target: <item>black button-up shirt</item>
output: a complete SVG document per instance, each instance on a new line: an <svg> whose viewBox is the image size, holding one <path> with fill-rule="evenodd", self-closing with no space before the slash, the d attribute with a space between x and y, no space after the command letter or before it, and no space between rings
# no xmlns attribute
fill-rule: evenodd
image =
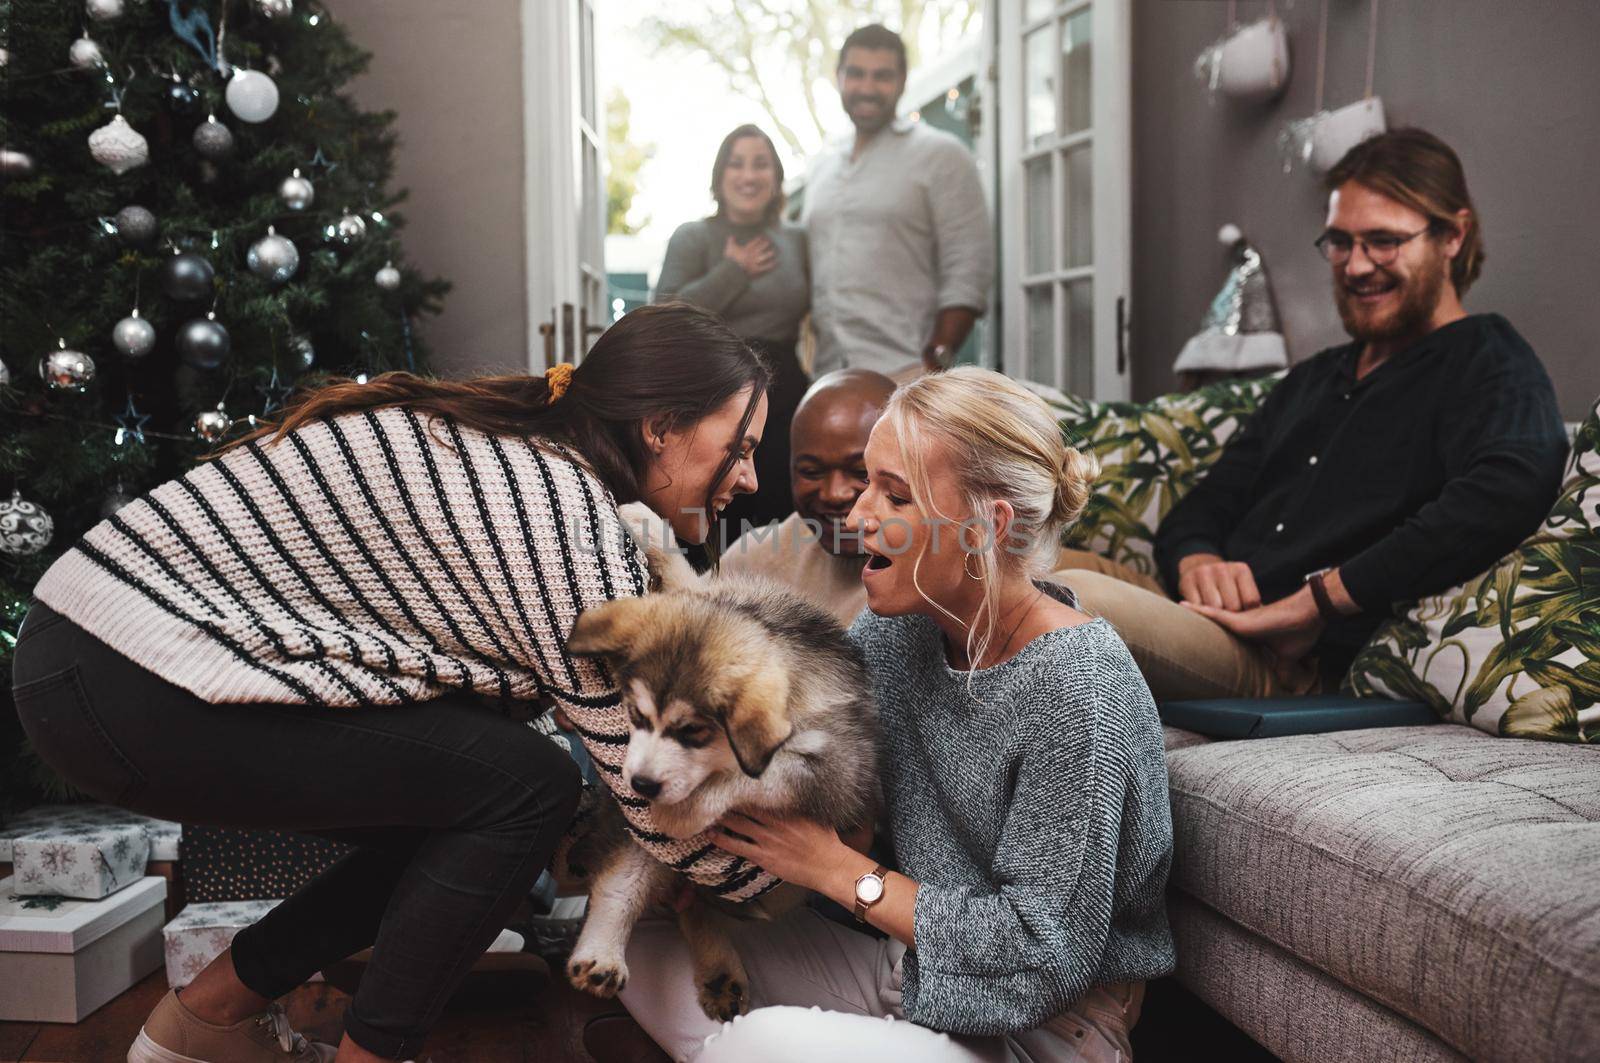
<svg viewBox="0 0 1600 1063"><path fill-rule="evenodd" d="M1436 330L1357 381L1355 370L1362 342L1328 349L1292 369L1225 447L1223 454L1159 526L1154 550L1167 586L1176 594L1178 562L1192 553L1212 553L1249 565L1265 604L1299 591L1306 574L1326 566L1338 566L1344 586L1363 613L1328 626L1317 649L1325 677L1340 673L1394 605L1442 591L1488 568L1540 525L1558 493L1568 442L1550 380L1531 348L1503 317L1490 314L1469 316Z"/></svg>

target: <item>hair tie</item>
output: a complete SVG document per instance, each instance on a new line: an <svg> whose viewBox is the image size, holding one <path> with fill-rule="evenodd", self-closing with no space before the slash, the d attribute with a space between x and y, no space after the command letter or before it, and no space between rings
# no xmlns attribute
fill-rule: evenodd
<svg viewBox="0 0 1600 1063"><path fill-rule="evenodd" d="M544 375L548 391L547 405L552 405L559 401L570 387L575 368L571 363L561 363L547 369Z"/></svg>

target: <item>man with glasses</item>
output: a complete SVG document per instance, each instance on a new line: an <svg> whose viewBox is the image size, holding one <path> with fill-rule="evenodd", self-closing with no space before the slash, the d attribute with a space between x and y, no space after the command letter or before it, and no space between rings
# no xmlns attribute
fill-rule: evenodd
<svg viewBox="0 0 1600 1063"><path fill-rule="evenodd" d="M1498 313L1468 315L1460 303L1485 260L1481 227L1456 153L1422 129L1400 129L1373 138L1352 149L1326 177L1329 205L1325 230L1314 244L1330 264L1336 308L1353 342L1321 352L1291 370L1159 528L1154 549L1164 582L1183 605L1097 572L1062 573L1088 607L1111 620L1139 661L1157 698L1259 696L1335 689L1351 660L1394 605L1441 591L1488 568L1540 524L1559 490L1567 442L1551 383L1531 347Z"/></svg>

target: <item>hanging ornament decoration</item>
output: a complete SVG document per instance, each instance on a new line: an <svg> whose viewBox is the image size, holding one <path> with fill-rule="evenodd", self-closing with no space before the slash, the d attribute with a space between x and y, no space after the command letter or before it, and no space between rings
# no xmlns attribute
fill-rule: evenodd
<svg viewBox="0 0 1600 1063"><path fill-rule="evenodd" d="M10 55L8 49L0 46L0 69L6 68L9 64Z"/></svg>
<svg viewBox="0 0 1600 1063"><path fill-rule="evenodd" d="M281 410L286 400L292 391L292 387L281 380L277 367L275 365L267 383L257 388L263 399L262 417L268 417Z"/></svg>
<svg viewBox="0 0 1600 1063"><path fill-rule="evenodd" d="M1280 94L1288 84L1290 67L1287 27L1272 9L1265 18L1241 27L1230 26L1229 33L1203 51L1195 62L1195 72L1213 95L1219 92L1231 98L1260 102L1269 100Z"/></svg>
<svg viewBox="0 0 1600 1063"><path fill-rule="evenodd" d="M374 277L375 284L380 288L387 291L393 291L399 289L402 279L401 272L390 263L386 261L386 265L378 270Z"/></svg>
<svg viewBox="0 0 1600 1063"><path fill-rule="evenodd" d="M100 22L107 22L120 18L124 12L124 0L86 0L86 14L93 20Z"/></svg>
<svg viewBox="0 0 1600 1063"><path fill-rule="evenodd" d="M137 495L132 492L122 483L118 482L103 496L99 513L101 519L106 519L112 516L128 504L136 500Z"/></svg>
<svg viewBox="0 0 1600 1063"><path fill-rule="evenodd" d="M29 176L34 172L35 164L33 157L25 152L8 147L0 148L0 176L10 180Z"/></svg>
<svg viewBox="0 0 1600 1063"><path fill-rule="evenodd" d="M38 553L48 546L53 536L54 526L51 516L36 503L23 499L15 488L9 501L0 501L0 553L15 556L26 556Z"/></svg>
<svg viewBox="0 0 1600 1063"><path fill-rule="evenodd" d="M220 402L216 409L203 411L196 416L193 425L194 434L205 443L214 444L220 441L232 427L232 421Z"/></svg>
<svg viewBox="0 0 1600 1063"><path fill-rule="evenodd" d="M136 307L130 315L120 320L113 329L112 340L114 347L124 356L133 359L139 359L150 353L156 342L156 330L150 322L140 317Z"/></svg>
<svg viewBox="0 0 1600 1063"><path fill-rule="evenodd" d="M314 201L315 191L311 181L301 175L301 170L297 168L279 186L278 193L281 200L288 209L295 211L302 211L310 207Z"/></svg>
<svg viewBox="0 0 1600 1063"><path fill-rule="evenodd" d="M346 211L341 218L325 227L325 234L330 241L336 242L347 248L352 247L361 242L366 237L367 227L365 220L358 215Z"/></svg>
<svg viewBox="0 0 1600 1063"><path fill-rule="evenodd" d="M105 62L99 45L93 40L85 36L74 40L69 49L69 62L78 69L90 69L104 66Z"/></svg>
<svg viewBox="0 0 1600 1063"><path fill-rule="evenodd" d="M219 161L230 155L234 147L234 138L227 126L218 122L214 114L195 128L192 138L192 143L197 152L206 160Z"/></svg>
<svg viewBox="0 0 1600 1063"><path fill-rule="evenodd" d="M1364 94L1362 99L1331 111L1324 109L1327 42L1328 0L1323 0L1320 16L1313 114L1291 121L1279 132L1278 143L1285 174L1298 165L1308 165L1317 172L1325 173L1332 169L1349 150L1361 142L1386 130L1387 124L1382 98L1374 95L1376 48L1378 32L1378 1L1369 0L1369 29Z"/></svg>
<svg viewBox="0 0 1600 1063"><path fill-rule="evenodd" d="M206 317L191 320L181 327L176 338L176 345L183 362L199 370L215 370L225 362L231 350L231 339L226 328L215 320L215 313L208 313Z"/></svg>
<svg viewBox="0 0 1600 1063"><path fill-rule="evenodd" d="M262 15L270 19L289 17L293 11L293 0L258 0L257 6Z"/></svg>
<svg viewBox="0 0 1600 1063"><path fill-rule="evenodd" d="M209 260L196 252L184 252L170 258L164 265L162 276L163 289L170 298L186 301L195 301L212 295L215 272Z"/></svg>
<svg viewBox="0 0 1600 1063"><path fill-rule="evenodd" d="M93 360L82 352L67 348L64 340L58 340L59 348L40 358L39 375L52 390L85 391L94 378L96 370Z"/></svg>
<svg viewBox="0 0 1600 1063"><path fill-rule="evenodd" d="M289 344L295 363L301 371L308 370L314 365L316 354L312 340L306 334L295 334L290 339Z"/></svg>
<svg viewBox="0 0 1600 1063"><path fill-rule="evenodd" d="M95 160L119 175L143 165L149 160L148 142L118 112L108 124L99 128L89 135L88 140L91 153Z"/></svg>
<svg viewBox="0 0 1600 1063"><path fill-rule="evenodd" d="M139 412L135 407L132 394L130 390L124 410L113 418L119 426L113 438L116 445L123 446L130 440L142 446L145 442L145 426L151 416Z"/></svg>
<svg viewBox="0 0 1600 1063"><path fill-rule="evenodd" d="M251 123L265 122L275 114L279 101L279 92L277 86L267 74L255 70L236 69L225 90L225 100L231 111L243 121Z"/></svg>
<svg viewBox="0 0 1600 1063"><path fill-rule="evenodd" d="M1216 295L1202 321L1200 332L1186 342L1172 369L1177 374L1264 372L1282 368L1288 364L1287 350L1271 283L1262 257L1236 224L1228 223L1219 230L1218 239L1229 251L1233 264L1221 290Z"/></svg>
<svg viewBox="0 0 1600 1063"><path fill-rule="evenodd" d="M114 218L118 238L128 247L141 248L149 246L158 234L159 228L156 216L150 211L142 206L136 204L127 206L118 211Z"/></svg>
<svg viewBox="0 0 1600 1063"><path fill-rule="evenodd" d="M11 377L10 371L4 362L0 362L0 387L5 387L10 385Z"/></svg>
<svg viewBox="0 0 1600 1063"><path fill-rule="evenodd" d="M199 90L183 81L175 75L163 94L169 111L175 115L186 116L195 114L199 111L203 98Z"/></svg>
<svg viewBox="0 0 1600 1063"><path fill-rule="evenodd" d="M287 282L296 272L299 262L299 252L292 241L275 233L275 229L269 226L266 236L252 244L247 253L247 264L252 273L274 286Z"/></svg>

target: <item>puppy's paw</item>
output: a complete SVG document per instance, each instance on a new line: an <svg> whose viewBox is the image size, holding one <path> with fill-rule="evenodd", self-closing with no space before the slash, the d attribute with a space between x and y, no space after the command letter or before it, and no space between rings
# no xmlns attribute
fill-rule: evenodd
<svg viewBox="0 0 1600 1063"><path fill-rule="evenodd" d="M701 979L698 986L698 999L704 1013L714 1021L729 1021L749 1010L748 982L742 965L736 960L731 964Z"/></svg>
<svg viewBox="0 0 1600 1063"><path fill-rule="evenodd" d="M621 956L611 957L583 955L580 949L568 962L566 970L569 981L575 988L602 998L612 998L625 987L628 979L628 968Z"/></svg>
<svg viewBox="0 0 1600 1063"><path fill-rule="evenodd" d="M623 524L634 538L648 550L669 551L677 545L671 527L664 519L643 502L632 502L618 507L617 512Z"/></svg>

